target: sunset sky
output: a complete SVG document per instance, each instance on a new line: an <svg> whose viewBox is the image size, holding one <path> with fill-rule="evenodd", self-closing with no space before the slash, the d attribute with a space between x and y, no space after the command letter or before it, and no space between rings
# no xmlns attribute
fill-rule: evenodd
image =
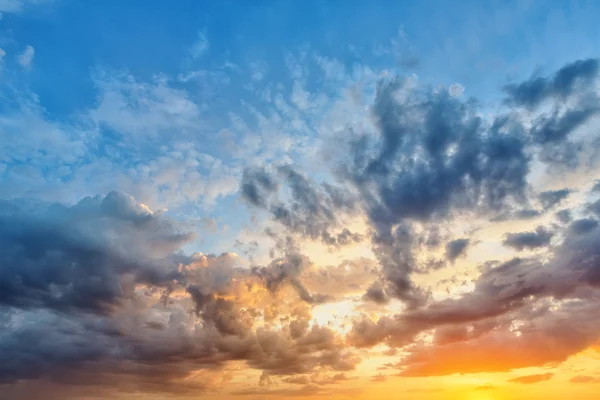
<svg viewBox="0 0 600 400"><path fill-rule="evenodd" d="M308 1L0 0L0 400L248 399L595 400L600 392L600 141L600 1L400 1L312 0Z"/></svg>

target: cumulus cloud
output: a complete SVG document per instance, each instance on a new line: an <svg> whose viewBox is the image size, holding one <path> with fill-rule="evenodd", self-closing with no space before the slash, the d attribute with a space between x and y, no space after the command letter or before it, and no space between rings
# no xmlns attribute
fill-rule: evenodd
<svg viewBox="0 0 600 400"><path fill-rule="evenodd" d="M459 96L463 94L465 89L460 83L455 83L451 84L448 90L450 95L454 97L455 97Z"/></svg>
<svg viewBox="0 0 600 400"><path fill-rule="evenodd" d="M3 252L0 272L3 284L0 306L4 328L0 339L3 361L0 365L0 381L5 385L2 390L18 390L18 381L44 378L52 385L90 385L105 388L109 396L116 380L123 391L187 393L209 390L214 379L202 380L203 374L215 377L227 361L244 360L252 367L276 376L306 373L325 368L334 371L351 371L358 361L357 357L343 348L342 343L331 329L317 325L309 326L305 316L299 315L279 329L255 326L257 318L266 318L253 304L256 286L273 292L286 284L296 288L303 301L319 302L317 294L309 294L299 282L303 259L290 256L287 264L274 262L269 273L261 268L258 279L250 270L238 268L238 257L228 252L222 255L184 254L180 248L193 237L174 221L119 192L112 192L107 195L84 199L72 206L21 201L2 201L0 243L9 251ZM198 374L198 379L185 379L191 374Z"/></svg>
<svg viewBox="0 0 600 400"><path fill-rule="evenodd" d="M19 55L18 60L19 64L23 67L29 67L33 61L35 51L33 47L28 45L23 52Z"/></svg>

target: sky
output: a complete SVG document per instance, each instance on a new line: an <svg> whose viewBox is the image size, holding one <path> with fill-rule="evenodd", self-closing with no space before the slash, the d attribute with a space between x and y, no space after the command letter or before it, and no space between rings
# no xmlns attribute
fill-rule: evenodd
<svg viewBox="0 0 600 400"><path fill-rule="evenodd" d="M600 2L592 1L226 1L147 1L0 0L0 398L13 400L310 399L510 400L596 399L600 383L600 63L598 51Z"/></svg>

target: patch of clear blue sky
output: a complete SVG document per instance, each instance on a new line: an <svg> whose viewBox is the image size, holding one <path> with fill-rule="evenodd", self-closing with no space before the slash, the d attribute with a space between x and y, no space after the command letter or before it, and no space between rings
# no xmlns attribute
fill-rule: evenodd
<svg viewBox="0 0 600 400"><path fill-rule="evenodd" d="M140 80L149 80L159 72L174 77L187 70L218 70L227 62L246 68L253 62L261 62L268 67L264 81L281 82L290 87L292 82L284 60L284 53L308 45L312 51L337 59L349 67L358 63L376 68L395 68L408 73L416 73L424 83L448 85L458 81L467 88L466 94L487 101L497 101L500 86L512 77L525 77L538 67L550 70L577 58L597 56L600 30L597 18L600 13L599 1L360 1L356 0L264 1L127 0L79 1L61 0L44 5L28 8L21 14L7 14L0 22L1 48L20 52L26 44L35 47L34 64L25 79L25 86L38 95L49 120L63 120L93 106L97 99L97 90L92 77L97 68L125 70ZM241 112L239 99L249 99L260 110L264 105L249 97L242 85L249 80L227 71L232 83L215 98L210 97L212 117L217 122L226 120L228 111ZM235 231L240 228L242 210L233 196L219 202L209 215L219 217ZM190 47L197 39L200 30L210 41L206 54L192 61L186 59ZM377 53L378 46L388 45L395 39L406 59ZM313 92L337 89L320 87L320 81L309 81L307 89ZM191 85L173 82L189 90L192 96L201 96ZM10 85L11 74L6 72L2 83ZM1 113L10 100L5 95ZM209 136L197 140L210 141ZM401 29L405 38L398 37Z"/></svg>
<svg viewBox="0 0 600 400"><path fill-rule="evenodd" d="M210 42L209 56L202 59L206 67L214 67L225 60L243 65L253 60L265 60L269 65L270 79L285 78L281 51L294 49L304 44L324 54L350 62L355 62L346 45L352 44L359 48L369 49L395 38L401 25L421 63L416 72L433 81L442 83L463 82L473 91L489 82L496 84L512 72L521 72L536 66L561 63L563 58L590 56L595 51L600 31L595 19L600 10L599 2L567 1L365 1L352 0L310 1L122 1L108 0L97 2L63 0L38 10L16 16L7 14L2 22L2 30L21 42L31 44L36 50L36 66L31 85L50 112L68 112L89 104L95 98L89 71L99 65L128 69L135 77L148 78L157 72L172 73L180 70L186 46L195 40L199 29L205 30ZM361 60L371 64L377 60Z"/></svg>

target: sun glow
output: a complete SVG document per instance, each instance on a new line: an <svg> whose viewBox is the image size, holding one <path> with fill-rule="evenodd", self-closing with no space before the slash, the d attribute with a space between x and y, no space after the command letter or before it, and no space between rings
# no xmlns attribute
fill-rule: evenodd
<svg viewBox="0 0 600 400"><path fill-rule="evenodd" d="M322 326L327 326L339 333L344 334L350 330L351 326L351 319L359 314L355 310L355 303L351 300L345 300L343 301L325 304L315 306L312 310L312 322Z"/></svg>

